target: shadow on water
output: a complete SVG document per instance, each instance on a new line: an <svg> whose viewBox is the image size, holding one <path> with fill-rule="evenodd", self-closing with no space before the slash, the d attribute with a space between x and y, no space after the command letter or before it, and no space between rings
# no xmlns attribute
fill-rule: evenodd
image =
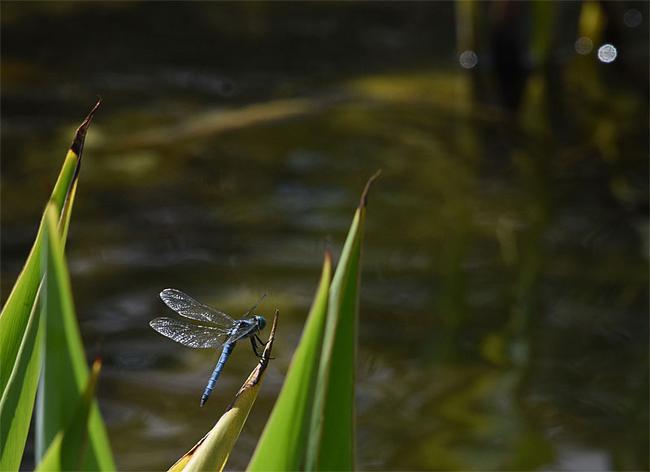
<svg viewBox="0 0 650 472"><path fill-rule="evenodd" d="M88 354L104 356L100 399L120 469L155 469L168 466L203 434L228 402L255 360L243 349L232 356L207 409L198 408L199 396L218 354L185 350L153 333L147 322L164 311L157 292L172 285L236 316L267 291L266 311L279 306L285 320L264 388L229 464L244 468L281 385L318 278L322 251L327 245L339 250L363 182L376 168L384 172L370 203L361 308L358 408L358 458L360 469L517 470L527 469L624 470L648 468L648 228L647 4L630 2L629 6L581 4L467 3L397 4L187 4L101 3L3 4L2 295L6 296L33 237L36 222L72 128L98 92L106 104L89 135L68 252L80 322ZM581 35L619 44L619 58L610 65L575 53L574 40ZM454 58L471 49L479 59L471 70L462 69ZM644 18L639 27L616 26L631 8Z"/></svg>

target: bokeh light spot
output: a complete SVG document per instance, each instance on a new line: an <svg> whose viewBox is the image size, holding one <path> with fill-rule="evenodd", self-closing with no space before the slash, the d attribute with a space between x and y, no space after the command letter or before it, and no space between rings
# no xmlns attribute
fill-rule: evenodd
<svg viewBox="0 0 650 472"><path fill-rule="evenodd" d="M478 62L478 56L473 50L467 50L462 52L459 56L459 62L462 67L466 69L470 69L476 66Z"/></svg>
<svg viewBox="0 0 650 472"><path fill-rule="evenodd" d="M627 10L624 14L623 19L624 23L627 27L634 28L638 27L642 23L643 17L642 13L638 10L633 8Z"/></svg>
<svg viewBox="0 0 650 472"><path fill-rule="evenodd" d="M593 48L593 44L592 40L588 37L581 37L576 40L574 47L577 53L582 55L586 55L591 52Z"/></svg>
<svg viewBox="0 0 650 472"><path fill-rule="evenodd" d="M611 44L603 44L598 50L597 54L600 61L604 63L611 63L616 59L617 55L617 49Z"/></svg>

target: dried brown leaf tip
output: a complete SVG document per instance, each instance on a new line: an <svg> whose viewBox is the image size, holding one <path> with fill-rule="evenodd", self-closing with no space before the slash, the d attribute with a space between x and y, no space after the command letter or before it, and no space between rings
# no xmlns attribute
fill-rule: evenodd
<svg viewBox="0 0 650 472"><path fill-rule="evenodd" d="M382 171L381 172L381 169L371 176L368 180L361 196L359 207L364 209L367 205L368 194L371 186L374 181L380 176Z"/></svg>
<svg viewBox="0 0 650 472"><path fill-rule="evenodd" d="M77 156L81 157L82 153L87 130L92 120L95 113L100 108L102 101L100 97L76 131L72 144L70 148Z"/></svg>

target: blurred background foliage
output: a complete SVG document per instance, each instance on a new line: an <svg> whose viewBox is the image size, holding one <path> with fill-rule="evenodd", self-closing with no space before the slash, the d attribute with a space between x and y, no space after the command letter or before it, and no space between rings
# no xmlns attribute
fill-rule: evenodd
<svg viewBox="0 0 650 472"><path fill-rule="evenodd" d="M171 285L234 314L242 313L264 290L270 293L264 308L281 307L283 322L265 384L228 465L245 468L272 406L303 325L328 241L343 241L359 191L370 172L383 168L382 182L370 198L361 299L358 380L358 460L360 469L501 469L628 470L648 469L648 2L487 2L297 3L2 2L2 295L3 303L32 242L41 211L73 129L100 93L105 103L88 136L68 254L76 305L87 354L105 359L98 394L119 470L166 468L212 425L255 362L243 349L232 358L207 411L196 401L216 354L180 349L150 331L147 321L163 311L156 293ZM607 43L617 48L613 62L599 61L598 50Z"/></svg>

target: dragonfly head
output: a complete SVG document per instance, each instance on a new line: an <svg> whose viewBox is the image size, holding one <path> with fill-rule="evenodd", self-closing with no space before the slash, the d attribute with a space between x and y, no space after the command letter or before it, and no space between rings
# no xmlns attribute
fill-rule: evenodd
<svg viewBox="0 0 650 472"><path fill-rule="evenodd" d="M257 324L258 330L260 331L264 329L266 325L266 321L264 317L259 315L255 315L254 318Z"/></svg>

